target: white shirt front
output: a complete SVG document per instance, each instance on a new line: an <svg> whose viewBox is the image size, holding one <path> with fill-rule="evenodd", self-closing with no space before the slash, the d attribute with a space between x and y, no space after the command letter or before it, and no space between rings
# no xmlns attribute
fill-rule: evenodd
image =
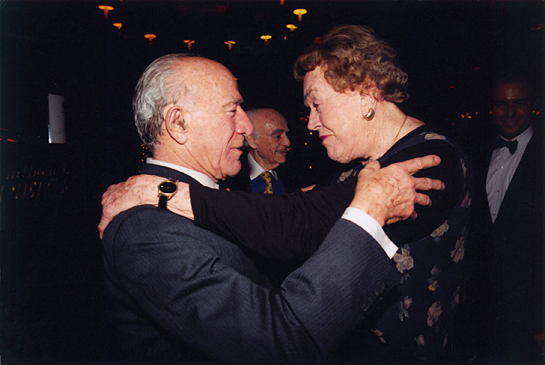
<svg viewBox="0 0 545 365"><path fill-rule="evenodd" d="M248 153L248 158L249 172L250 180L253 180L258 177L261 173L266 171L253 157L251 153ZM278 181L278 177L276 172L273 168L273 170L268 170L273 176Z"/></svg>
<svg viewBox="0 0 545 365"><path fill-rule="evenodd" d="M533 134L534 129L531 124L528 129L512 140L518 140L517 151L512 155L507 147L498 148L493 151L487 175L486 188L489 205L492 220L494 223L507 190L520 161L529 142Z"/></svg>

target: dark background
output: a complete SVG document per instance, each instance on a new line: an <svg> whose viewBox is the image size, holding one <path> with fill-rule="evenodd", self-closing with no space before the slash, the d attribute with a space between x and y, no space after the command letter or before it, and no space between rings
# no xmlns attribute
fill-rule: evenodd
<svg viewBox="0 0 545 365"><path fill-rule="evenodd" d="M282 6L279 1L161 1L149 2L124 0L108 2L70 1L0 1L0 154L1 189L0 232L0 353L2 364L62 363L69 364L100 363L103 358L105 325L102 310L103 293L101 247L96 227L100 218L100 197L108 186L138 172L147 151L142 147L132 120L131 97L138 78L147 65L161 55L188 51L184 39L195 40L191 51L224 63L236 75L246 106L271 106L285 115L289 123L292 147L284 168L292 174L287 183L292 189L327 180L341 165L330 162L317 137L306 130L305 119L309 111L302 104L302 85L294 81L290 70L297 56L313 41L337 24L362 24L370 26L398 51L401 66L409 75L410 99L401 106L406 112L458 139L470 154L489 133L488 78L494 68L511 63L521 64L534 73L539 86L543 86L545 3L541 1L288 1ZM48 94L64 95L67 144L48 144ZM299 23L292 9L304 7L309 11ZM106 20L99 4L114 6ZM143 37L147 32L158 35L151 43ZM265 33L272 36L267 46L259 37ZM237 42L230 52L224 42L229 39ZM290 22L299 27L293 33L284 26ZM123 23L121 30L112 26L113 21Z"/></svg>

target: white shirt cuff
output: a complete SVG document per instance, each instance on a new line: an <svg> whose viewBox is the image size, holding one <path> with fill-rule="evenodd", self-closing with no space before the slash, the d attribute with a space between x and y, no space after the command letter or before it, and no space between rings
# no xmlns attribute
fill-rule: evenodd
<svg viewBox="0 0 545 365"><path fill-rule="evenodd" d="M398 248L388 237L385 233L381 226L370 216L366 213L359 209L351 207L348 207L343 214L342 218L350 221L361 227L363 229L368 233L378 242L390 259L392 259L396 252L397 252Z"/></svg>

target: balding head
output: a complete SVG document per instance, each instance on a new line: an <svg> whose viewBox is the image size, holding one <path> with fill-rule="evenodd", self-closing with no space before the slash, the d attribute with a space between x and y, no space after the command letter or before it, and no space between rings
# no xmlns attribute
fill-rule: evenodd
<svg viewBox="0 0 545 365"><path fill-rule="evenodd" d="M253 133L247 137L247 141L251 148L250 152L256 161L266 170L274 169L286 161L286 155L290 142L287 133L289 131L286 120L280 113L272 109L256 109L248 112L248 116L253 126Z"/></svg>
<svg viewBox="0 0 545 365"><path fill-rule="evenodd" d="M136 123L142 139L151 149L155 158L189 168L204 173L216 181L224 178L229 175L236 175L240 169L239 156L244 134L252 133L252 127L245 113L240 107L242 100L234 77L226 67L215 61L184 54L164 56L152 63L143 74L137 86L133 103Z"/></svg>

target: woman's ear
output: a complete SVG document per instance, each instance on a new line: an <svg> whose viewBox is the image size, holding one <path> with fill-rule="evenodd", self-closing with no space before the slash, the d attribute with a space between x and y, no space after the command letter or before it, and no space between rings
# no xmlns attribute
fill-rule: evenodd
<svg viewBox="0 0 545 365"><path fill-rule="evenodd" d="M361 100L362 105L370 103L374 104L379 101L380 101L380 95L379 91L377 87L373 82L372 84L368 84L364 89L363 84L358 91L360 92Z"/></svg>
<svg viewBox="0 0 545 365"><path fill-rule="evenodd" d="M166 131L173 140L180 144L185 144L187 140L187 136L188 126L186 122L183 117L183 108L179 105L174 104L166 107L164 114L164 127Z"/></svg>

